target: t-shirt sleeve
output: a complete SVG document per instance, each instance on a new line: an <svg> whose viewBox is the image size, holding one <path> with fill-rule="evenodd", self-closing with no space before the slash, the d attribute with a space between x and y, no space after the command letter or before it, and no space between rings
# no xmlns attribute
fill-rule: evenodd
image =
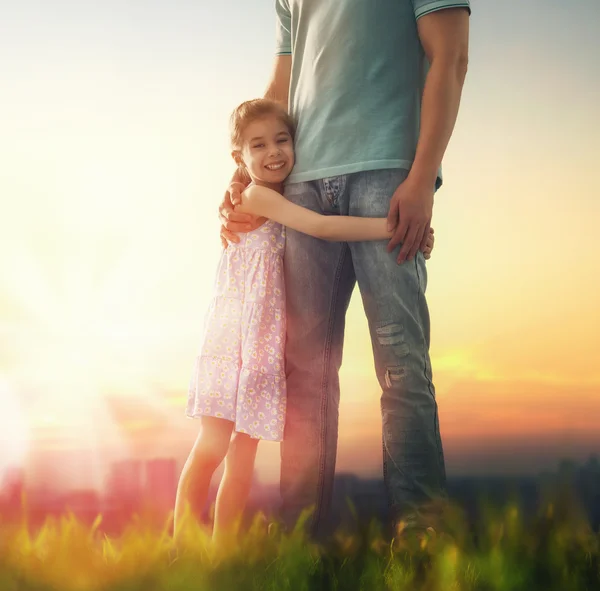
<svg viewBox="0 0 600 591"><path fill-rule="evenodd" d="M291 15L288 0L276 0L276 55L289 55L292 53L291 48Z"/></svg>
<svg viewBox="0 0 600 591"><path fill-rule="evenodd" d="M470 15L471 12L469 0L412 0L415 17L417 19L425 15L442 9L463 7L468 9Z"/></svg>

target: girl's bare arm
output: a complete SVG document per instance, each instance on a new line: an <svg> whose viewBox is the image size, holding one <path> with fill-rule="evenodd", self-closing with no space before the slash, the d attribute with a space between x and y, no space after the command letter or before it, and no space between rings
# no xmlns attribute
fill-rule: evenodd
<svg viewBox="0 0 600 591"><path fill-rule="evenodd" d="M382 240L390 238L394 233L386 230L386 218L370 218L320 214L303 207L293 204L279 193L265 187L252 185L242 193L242 204L236 208L236 211L265 217L273 220L285 226L320 239L331 241L359 241Z"/></svg>

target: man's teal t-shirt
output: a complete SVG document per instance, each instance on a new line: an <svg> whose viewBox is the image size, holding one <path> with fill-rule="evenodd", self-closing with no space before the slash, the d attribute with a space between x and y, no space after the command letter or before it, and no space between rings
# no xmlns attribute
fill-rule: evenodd
<svg viewBox="0 0 600 591"><path fill-rule="evenodd" d="M421 99L428 65L417 32L417 20L430 12L453 7L465 7L470 10L469 0L276 0L277 25L276 54L292 54L292 68L288 109L297 122L295 146L297 162L287 182L305 181L362 171L389 168L410 168L415 154L419 131ZM441 169L437 185L441 185Z"/></svg>

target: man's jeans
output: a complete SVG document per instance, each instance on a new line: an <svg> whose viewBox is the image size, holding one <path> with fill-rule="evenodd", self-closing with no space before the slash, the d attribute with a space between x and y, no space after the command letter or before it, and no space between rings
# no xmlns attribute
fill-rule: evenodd
<svg viewBox="0 0 600 591"><path fill-rule="evenodd" d="M308 525L314 535L323 528L331 502L338 439L339 379L346 312L354 286L358 282L370 330L377 377L381 386L383 473L394 521L402 519L427 526L427 511L445 497L445 469L429 353L430 328L425 293L427 278L424 258L420 251L412 261L397 265L398 248L392 253L386 253L388 240L350 243L327 242L288 229L284 263L287 307L287 332L286 365L288 398L284 440L281 447L281 477L282 517L289 526L294 525L303 509L312 507L314 511ZM320 180L290 184L285 189L286 198L299 205L324 214L372 217L387 217L391 196L408 174L404 169L389 169L355 173Z"/></svg>

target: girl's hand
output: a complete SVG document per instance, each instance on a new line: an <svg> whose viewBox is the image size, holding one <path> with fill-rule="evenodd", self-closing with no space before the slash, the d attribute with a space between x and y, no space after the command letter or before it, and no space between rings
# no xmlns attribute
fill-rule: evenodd
<svg viewBox="0 0 600 591"><path fill-rule="evenodd" d="M430 226L429 234L427 238L425 246L423 250L424 257L427 261L431 257L431 253L433 249L435 240L434 233L434 229Z"/></svg>

